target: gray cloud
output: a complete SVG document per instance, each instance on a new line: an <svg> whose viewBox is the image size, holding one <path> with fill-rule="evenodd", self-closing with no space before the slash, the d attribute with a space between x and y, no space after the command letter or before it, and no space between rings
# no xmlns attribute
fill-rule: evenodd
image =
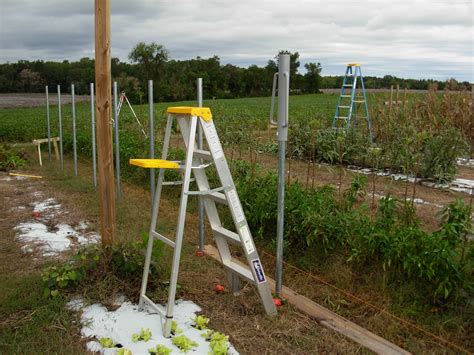
<svg viewBox="0 0 474 355"><path fill-rule="evenodd" d="M164 45L175 59L183 59L219 55L222 62L245 66L252 64L263 65L281 49L301 52L301 62L318 61L322 63L324 75L341 74L347 62L355 61L362 62L365 75L379 75L390 74L405 77L446 79L450 77L473 82L473 6L471 0L398 0L362 0L355 2L336 0L295 0L291 1L251 0L232 1L228 0L112 0L112 55L125 61L133 45L140 41L154 41ZM94 55L93 20L93 1L75 0L64 1L54 0L0 0L0 62L15 61L19 59L72 60Z"/></svg>

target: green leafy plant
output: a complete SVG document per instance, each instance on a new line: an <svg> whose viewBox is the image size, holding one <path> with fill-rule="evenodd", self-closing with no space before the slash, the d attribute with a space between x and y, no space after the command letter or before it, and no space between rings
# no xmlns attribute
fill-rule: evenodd
<svg viewBox="0 0 474 355"><path fill-rule="evenodd" d="M150 329L146 328L147 329L142 328L140 331L140 333L136 333L132 334L132 340L133 342L144 341L146 342L150 340L152 336Z"/></svg>
<svg viewBox="0 0 474 355"><path fill-rule="evenodd" d="M183 332L182 329L178 328L178 325L176 321L174 320L172 320L171 327L171 334L176 335L174 334L179 334Z"/></svg>
<svg viewBox="0 0 474 355"><path fill-rule="evenodd" d="M155 348L151 348L147 350L150 354L163 355L167 355L171 354L172 351L173 350L163 345L157 344Z"/></svg>
<svg viewBox="0 0 474 355"><path fill-rule="evenodd" d="M48 297L55 297L59 296L61 288L62 289L70 288L72 286L76 286L84 277L84 270L81 268L75 268L73 265L67 264L63 266L52 266L47 268L43 270L42 274L42 278L44 286L43 296Z"/></svg>
<svg viewBox="0 0 474 355"><path fill-rule="evenodd" d="M0 144L0 171L6 171L19 168L26 164L26 159L13 150L9 145L5 144Z"/></svg>
<svg viewBox="0 0 474 355"><path fill-rule="evenodd" d="M206 317L201 315L199 315L194 318L195 327L200 330L203 330L207 328L207 325L209 321L209 318Z"/></svg>
<svg viewBox="0 0 474 355"><path fill-rule="evenodd" d="M128 349L124 348L122 348L117 351L117 355L132 355L132 351Z"/></svg>
<svg viewBox="0 0 474 355"><path fill-rule="evenodd" d="M180 349L181 351L186 352L198 346L198 342L193 341L184 335L180 335L172 338L172 343Z"/></svg>
<svg viewBox="0 0 474 355"><path fill-rule="evenodd" d="M115 343L114 342L111 338L107 337L102 337L104 338L100 338L99 341L100 345L104 348L111 348L115 347Z"/></svg>
<svg viewBox="0 0 474 355"><path fill-rule="evenodd" d="M211 351L213 355L226 355L229 348L228 336L218 332L214 332L211 337L210 341L210 345Z"/></svg>

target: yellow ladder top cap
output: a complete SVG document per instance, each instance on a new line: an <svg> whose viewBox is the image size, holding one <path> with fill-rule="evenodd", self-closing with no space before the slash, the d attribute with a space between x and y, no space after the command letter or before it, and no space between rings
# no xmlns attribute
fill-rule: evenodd
<svg viewBox="0 0 474 355"><path fill-rule="evenodd" d="M346 65L349 66L354 66L359 67L362 65L359 63L350 63Z"/></svg>
<svg viewBox="0 0 474 355"><path fill-rule="evenodd" d="M174 161L171 161L159 159L130 159L128 164L138 166L144 168L153 168L174 169L179 169L180 167L178 163Z"/></svg>
<svg viewBox="0 0 474 355"><path fill-rule="evenodd" d="M184 106L180 106L178 107L168 107L167 112L167 113L172 114L177 114L194 116L198 116L203 118L206 122L211 120L212 118L212 114L210 108L206 107L196 107Z"/></svg>

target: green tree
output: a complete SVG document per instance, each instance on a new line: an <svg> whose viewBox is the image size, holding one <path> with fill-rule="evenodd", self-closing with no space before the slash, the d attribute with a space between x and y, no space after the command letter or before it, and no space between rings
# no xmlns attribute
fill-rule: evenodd
<svg viewBox="0 0 474 355"><path fill-rule="evenodd" d="M165 47L154 42L147 44L143 42L139 42L132 50L129 55L129 59L134 63L138 63L140 78L142 81L142 87L146 87L146 80L154 80L154 91L159 92L161 78L164 71L165 65L169 58L169 54Z"/></svg>
<svg viewBox="0 0 474 355"><path fill-rule="evenodd" d="M305 68L307 72L304 77L305 79L305 91L311 93L316 93L320 92L321 82L321 77L320 75L322 68L320 63L314 63L310 62L305 64Z"/></svg>

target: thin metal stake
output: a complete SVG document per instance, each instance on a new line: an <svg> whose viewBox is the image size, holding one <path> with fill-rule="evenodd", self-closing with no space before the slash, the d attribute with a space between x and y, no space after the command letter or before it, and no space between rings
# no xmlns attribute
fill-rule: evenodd
<svg viewBox="0 0 474 355"><path fill-rule="evenodd" d="M77 156L77 149L76 128L76 121L75 100L75 89L74 84L71 84L71 89L72 109L72 120L73 140L73 149L74 169L74 175L76 176L78 175Z"/></svg>
<svg viewBox="0 0 474 355"><path fill-rule="evenodd" d="M154 134L154 127L153 94L153 80L148 80L148 89L149 111L149 130L150 130L149 134L150 144L150 159L155 159ZM150 184L151 206L153 210L153 199L155 192L155 169L150 169Z"/></svg>
<svg viewBox="0 0 474 355"><path fill-rule="evenodd" d="M91 136L92 142L92 151L93 173L93 179L94 187L97 187L97 163L96 146L95 125L95 114L94 87L94 83L90 83L90 95L91 117L91 128L92 138Z"/></svg>
<svg viewBox="0 0 474 355"><path fill-rule="evenodd" d="M49 90L48 86L45 86L46 100L46 105L47 123L47 127L48 147L48 153L49 161L51 162L52 159L51 154L51 138L50 123L50 119L49 100Z"/></svg>
<svg viewBox="0 0 474 355"><path fill-rule="evenodd" d="M204 206L203 201L201 196L198 196L198 220L199 242L199 249L201 252L204 248L205 237L204 232ZM202 78L197 78L197 103L198 107L203 107L203 97ZM203 137L202 126L198 121L197 134L198 138L197 141L198 149L203 149Z"/></svg>
<svg viewBox="0 0 474 355"><path fill-rule="evenodd" d="M118 91L117 86L117 82L113 82L114 106L114 118L115 146L115 154L116 176L116 180L117 198L119 199L121 198L121 194L120 171L120 162L119 139L119 118L117 110Z"/></svg>
<svg viewBox="0 0 474 355"><path fill-rule="evenodd" d="M57 85L58 105L59 128L59 132L60 150L60 166L61 170L64 170L63 148L63 143L62 126L62 122L61 103L61 94L60 85Z"/></svg>

